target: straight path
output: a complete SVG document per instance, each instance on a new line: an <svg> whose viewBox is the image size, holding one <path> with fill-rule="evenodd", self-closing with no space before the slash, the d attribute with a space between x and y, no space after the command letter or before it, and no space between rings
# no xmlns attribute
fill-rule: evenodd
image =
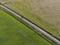
<svg viewBox="0 0 60 45"><path fill-rule="evenodd" d="M57 38L42 28L33 23L21 15L12 10L3 4L1 4L0 7L1 9L10 14L11 14L11 16L15 17L15 18L30 28L34 30L33 31L37 32L37 33L43 37L51 43L55 45L60 45L60 39Z"/></svg>

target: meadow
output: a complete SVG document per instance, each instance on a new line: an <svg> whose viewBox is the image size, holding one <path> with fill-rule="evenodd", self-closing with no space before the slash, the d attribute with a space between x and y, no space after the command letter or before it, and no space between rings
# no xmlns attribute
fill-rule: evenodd
<svg viewBox="0 0 60 45"><path fill-rule="evenodd" d="M12 9L14 10L25 17L33 22L43 28L57 37L60 38L60 19L59 21L60 17L60 8L59 4L60 6L60 1L58 0L19 0L15 1L10 1L6 3L6 7L7 6Z"/></svg>
<svg viewBox="0 0 60 45"><path fill-rule="evenodd" d="M11 16L2 10L0 8L0 45L50 45L46 40L39 36L34 32L30 29L21 23Z"/></svg>

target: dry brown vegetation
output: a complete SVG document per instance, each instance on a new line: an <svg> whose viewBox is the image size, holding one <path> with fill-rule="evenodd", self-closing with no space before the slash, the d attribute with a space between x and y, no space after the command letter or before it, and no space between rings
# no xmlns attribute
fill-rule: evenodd
<svg viewBox="0 0 60 45"><path fill-rule="evenodd" d="M41 19L50 24L51 24L51 28L54 28L58 30L49 30L54 33L53 34L60 35L60 0L11 0L13 1L9 0L9 1L13 2L11 1L15 2L14 1L17 3L8 3L8 6L13 9L20 13L20 14L24 14L22 15L28 18L40 26L40 18ZM17 2L20 1L20 3ZM46 25L45 26L48 28ZM22 3L23 1L23 5ZM37 19L38 17L39 19ZM60 37L59 35L58 37ZM4 1L5 1L6 0L4 0ZM29 4L28 5L28 3L29 3ZM47 25L48 25L48 24L47 23ZM58 33L59 34L57 34L57 33Z"/></svg>
<svg viewBox="0 0 60 45"><path fill-rule="evenodd" d="M33 1L32 6L31 4L32 12L36 14L44 20L51 24L55 26L55 27L60 29L60 0L47 0L43 1L37 0L38 1Z"/></svg>

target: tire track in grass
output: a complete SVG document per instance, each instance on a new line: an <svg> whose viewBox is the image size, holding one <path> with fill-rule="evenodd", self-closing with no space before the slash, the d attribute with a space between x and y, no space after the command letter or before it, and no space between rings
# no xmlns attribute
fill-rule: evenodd
<svg viewBox="0 0 60 45"><path fill-rule="evenodd" d="M9 15L11 14L9 14L4 11L0 9L0 45L51 45L50 43L49 43L41 37L40 37L34 32L23 24L11 16ZM3 39L4 42L2 42ZM23 33L23 34L22 35L22 33ZM6 41L5 42L5 40L6 40ZM16 42L16 43L15 44L15 42ZM9 44L7 44L7 43L8 43Z"/></svg>
<svg viewBox="0 0 60 45"><path fill-rule="evenodd" d="M10 15L16 18L16 19L20 21L27 26L32 29L33 29L33 31L37 32L37 33L43 37L51 43L58 45L60 45L60 39L59 39L51 34L51 33L48 32L41 27L37 26L34 22L33 24L32 22L21 15L12 10L6 6L2 4L1 6L0 4L0 6L2 9L10 14L12 14ZM20 16L19 17L19 15L20 15ZM41 34L42 34L43 35L41 35Z"/></svg>

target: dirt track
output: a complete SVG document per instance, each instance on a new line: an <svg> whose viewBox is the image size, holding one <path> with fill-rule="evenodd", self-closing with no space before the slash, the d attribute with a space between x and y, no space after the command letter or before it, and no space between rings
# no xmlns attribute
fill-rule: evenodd
<svg viewBox="0 0 60 45"><path fill-rule="evenodd" d="M40 33L38 34L43 34L46 38L51 40L57 44L60 45L60 40L57 39L45 31L35 25L27 20L23 17L19 16L19 15L12 11L8 8L2 5L0 5L0 7L4 10L5 10L11 14L13 14L11 15L15 17L19 20L21 20L25 25L26 22L27 25L31 25L29 27L31 26L32 27L38 32ZM24 23L24 22L25 22L25 23Z"/></svg>

